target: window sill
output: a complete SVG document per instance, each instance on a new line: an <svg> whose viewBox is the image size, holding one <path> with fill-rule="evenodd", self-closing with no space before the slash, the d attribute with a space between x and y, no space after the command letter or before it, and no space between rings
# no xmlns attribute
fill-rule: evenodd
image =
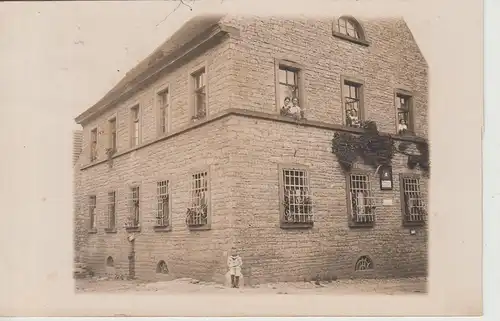
<svg viewBox="0 0 500 321"><path fill-rule="evenodd" d="M306 223L295 223L283 222L284 221L280 222L280 228L285 229L306 229L313 228L314 224L314 222Z"/></svg>
<svg viewBox="0 0 500 321"><path fill-rule="evenodd" d="M370 45L368 41L351 37L335 31L333 32L333 36L334 36L341 39L357 44L364 46L368 46Z"/></svg>
<svg viewBox="0 0 500 321"><path fill-rule="evenodd" d="M104 229L105 233L111 234L112 233L117 233L117 232L116 228L106 228Z"/></svg>
<svg viewBox="0 0 500 321"><path fill-rule="evenodd" d="M157 232L170 232L172 229L170 225L165 226L155 225L153 228L154 231Z"/></svg>
<svg viewBox="0 0 500 321"><path fill-rule="evenodd" d="M125 230L128 232L140 232L141 230L142 229L138 226L133 226L135 227L125 227Z"/></svg>
<svg viewBox="0 0 500 321"><path fill-rule="evenodd" d="M191 231L198 231L205 230L209 230L211 229L210 225L206 224L204 225L188 225L188 229Z"/></svg>
<svg viewBox="0 0 500 321"><path fill-rule="evenodd" d="M96 234L97 232L97 228L93 228L88 230L88 234Z"/></svg>
<svg viewBox="0 0 500 321"><path fill-rule="evenodd" d="M403 227L414 227L425 226L426 224L426 222L424 221L403 221Z"/></svg>
<svg viewBox="0 0 500 321"><path fill-rule="evenodd" d="M361 223L357 222L349 221L349 227L355 229L359 228L362 229L364 228L367 229L373 228L375 224L375 222L371 222Z"/></svg>

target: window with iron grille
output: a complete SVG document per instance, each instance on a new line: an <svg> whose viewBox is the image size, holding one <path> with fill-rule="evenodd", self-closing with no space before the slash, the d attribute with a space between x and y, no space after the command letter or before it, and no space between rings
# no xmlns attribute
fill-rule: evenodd
<svg viewBox="0 0 500 321"><path fill-rule="evenodd" d="M353 82L352 81L344 80L343 85L343 97L346 126L352 127L359 128L363 120L363 113L362 88L362 84Z"/></svg>
<svg viewBox="0 0 500 321"><path fill-rule="evenodd" d="M160 133L163 134L167 133L168 129L168 120L169 100L170 96L169 95L169 91L168 87L157 94L158 97L157 97L160 110Z"/></svg>
<svg viewBox="0 0 500 321"><path fill-rule="evenodd" d="M108 193L108 229L113 230L116 228L116 192L113 191Z"/></svg>
<svg viewBox="0 0 500 321"><path fill-rule="evenodd" d="M192 227L201 226L208 224L208 172L200 172L192 175L191 188L191 204L189 208L188 208L186 220L187 225Z"/></svg>
<svg viewBox="0 0 500 321"><path fill-rule="evenodd" d="M140 223L140 188L137 186L130 188L130 211L128 220L127 225L128 228L135 228L139 227Z"/></svg>
<svg viewBox="0 0 500 321"><path fill-rule="evenodd" d="M375 221L375 212L376 208L373 196L372 195L372 190L370 176L364 173L350 173L348 176L348 206L350 217L350 226L363 225L372 225Z"/></svg>
<svg viewBox="0 0 500 321"><path fill-rule="evenodd" d="M337 22L338 32L342 34L355 39L359 39L361 38L361 34L359 28L355 22L351 19L346 17L340 17Z"/></svg>
<svg viewBox="0 0 500 321"><path fill-rule="evenodd" d="M140 142L140 111L139 106L136 106L131 108L131 119L132 123L131 140L131 147L138 146Z"/></svg>
<svg viewBox="0 0 500 321"><path fill-rule="evenodd" d="M400 181L402 213L403 215L403 222L410 225L413 224L423 224L427 216L427 211L423 196L421 190L421 182L419 178L414 176L409 176L401 175Z"/></svg>
<svg viewBox="0 0 500 321"><path fill-rule="evenodd" d="M168 188L169 182L165 180L163 181L157 182L157 197L156 220L156 226L164 227L169 225L169 192Z"/></svg>
<svg viewBox="0 0 500 321"><path fill-rule="evenodd" d="M312 194L310 189L308 172L306 169L290 167L292 168L281 168L282 182L282 206L281 221L282 225L312 225L314 221L313 216Z"/></svg>
<svg viewBox="0 0 500 321"><path fill-rule="evenodd" d="M95 230L97 226L96 215L96 196L94 195L90 196L89 197L89 203L88 207L89 211L89 216L90 222L89 226L91 230Z"/></svg>
<svg viewBox="0 0 500 321"><path fill-rule="evenodd" d="M112 154L116 152L117 148L117 133L116 122L116 118L113 118L109 120L110 141L110 151Z"/></svg>
<svg viewBox="0 0 500 321"><path fill-rule="evenodd" d="M193 81L193 90L194 112L193 119L200 119L205 117L207 113L206 98L206 76L205 67L192 75Z"/></svg>
<svg viewBox="0 0 500 321"><path fill-rule="evenodd" d="M403 134L407 132L413 132L412 115L412 107L411 109L412 102L412 98L410 95L404 94L397 92L396 95L397 121L398 119L397 132L399 134Z"/></svg>
<svg viewBox="0 0 500 321"><path fill-rule="evenodd" d="M90 151L90 160L91 162L96 160L97 158L97 134L98 136L97 128L95 128L91 130Z"/></svg>

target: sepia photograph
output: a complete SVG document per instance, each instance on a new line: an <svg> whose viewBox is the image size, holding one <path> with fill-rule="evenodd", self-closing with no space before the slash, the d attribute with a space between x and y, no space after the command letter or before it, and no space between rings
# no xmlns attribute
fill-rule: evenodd
<svg viewBox="0 0 500 321"><path fill-rule="evenodd" d="M265 291L284 293L301 291L338 292L426 293L428 187L430 171L428 132L428 66L405 21L398 17L364 19L349 15L325 18L317 17L204 15L191 18L145 59L138 63L101 99L74 119L82 128L74 134L75 188L75 273L77 291L220 291L237 288L240 292Z"/></svg>
<svg viewBox="0 0 500 321"><path fill-rule="evenodd" d="M242 1L175 0L143 2L91 2L40 4L31 12L34 28L45 23L47 39L29 40L51 50L43 56L58 69L52 74L54 88L42 90L47 104L59 95L60 112L51 112L52 121L64 127L65 146L56 155L68 155L62 179L69 204L59 211L66 221L54 227L61 232L40 238L60 244L64 260L45 252L43 262L52 261L57 268L41 275L46 281L58 279L72 290L58 294L73 303L57 308L48 296L41 300L37 312L52 306L51 316L300 316L453 315L452 309L474 316L481 311L481 230L480 157L481 105L467 109L468 102L482 94L480 84L451 88L446 81L473 83L475 67L446 74L459 59L437 57L449 43L434 47L436 28L452 18L429 11L429 18L413 16L410 4L378 6L361 1L356 5L318 4L291 4L287 8L260 2L257 9ZM456 150L458 143L471 147L467 155ZM336 303L337 312L326 313L330 301ZM19 4L16 15L29 17ZM193 300L201 300L206 306L193 307ZM46 203L55 198L46 194L41 200ZM167 298L186 299L179 305ZM140 302L147 302L156 308L149 310ZM245 301L250 305L241 313Z"/></svg>

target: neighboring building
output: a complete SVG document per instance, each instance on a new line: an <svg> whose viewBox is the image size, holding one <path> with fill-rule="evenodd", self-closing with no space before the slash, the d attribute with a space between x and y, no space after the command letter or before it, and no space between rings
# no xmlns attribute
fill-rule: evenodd
<svg viewBox="0 0 500 321"><path fill-rule="evenodd" d="M426 202L428 177L418 168L408 169L406 155L396 154L392 162L393 190L381 190L378 171L362 164L357 164L351 173L344 173L332 151L332 139L336 132L363 133L358 127L360 121L371 120L376 122L380 131L411 143L427 139L428 68L410 31L402 19L357 20L351 17L324 19L289 19L223 16L206 16L192 19L134 69L99 102L75 119L84 129L83 149L75 178L76 189L75 247L79 258L99 273L111 272L150 280L166 272L177 277L191 277L206 280L220 280L227 271L226 260L231 247L237 247L243 259L243 274L253 282L304 280L316 277L392 277L427 275L427 226L423 209ZM300 108L291 107L285 116L281 111L285 97L294 98ZM397 134L404 126L411 135L401 136Z"/></svg>

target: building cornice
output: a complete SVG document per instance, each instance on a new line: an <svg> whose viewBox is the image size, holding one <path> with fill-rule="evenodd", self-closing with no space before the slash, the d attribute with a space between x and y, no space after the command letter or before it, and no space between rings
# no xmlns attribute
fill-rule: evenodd
<svg viewBox="0 0 500 321"><path fill-rule="evenodd" d="M364 132L364 130L341 125L311 120L303 120L297 121L289 117L280 115L235 108L231 108L210 116L210 115L205 119L187 125L163 136L154 139L141 145L119 152L113 155L111 159L115 159L164 140L168 140L174 137L230 116L236 116L257 119L273 121L292 124L305 127L309 127L334 131L346 132L356 134L360 134ZM427 142L427 139L415 136L403 136L386 133L380 133L382 134L391 136L394 139L400 141L415 142ZM108 159L101 160L81 166L81 170L85 170L92 167L108 162Z"/></svg>
<svg viewBox="0 0 500 321"><path fill-rule="evenodd" d="M81 125L84 125L118 104L126 100L155 81L167 71L178 67L190 59L198 55L209 48L217 44L227 36L232 37L239 37L239 29L223 25L218 23L204 31L177 49L165 56L160 58L149 66L147 69L140 73L121 89L116 92L111 94L109 98L104 101L97 103L75 118L75 122Z"/></svg>

